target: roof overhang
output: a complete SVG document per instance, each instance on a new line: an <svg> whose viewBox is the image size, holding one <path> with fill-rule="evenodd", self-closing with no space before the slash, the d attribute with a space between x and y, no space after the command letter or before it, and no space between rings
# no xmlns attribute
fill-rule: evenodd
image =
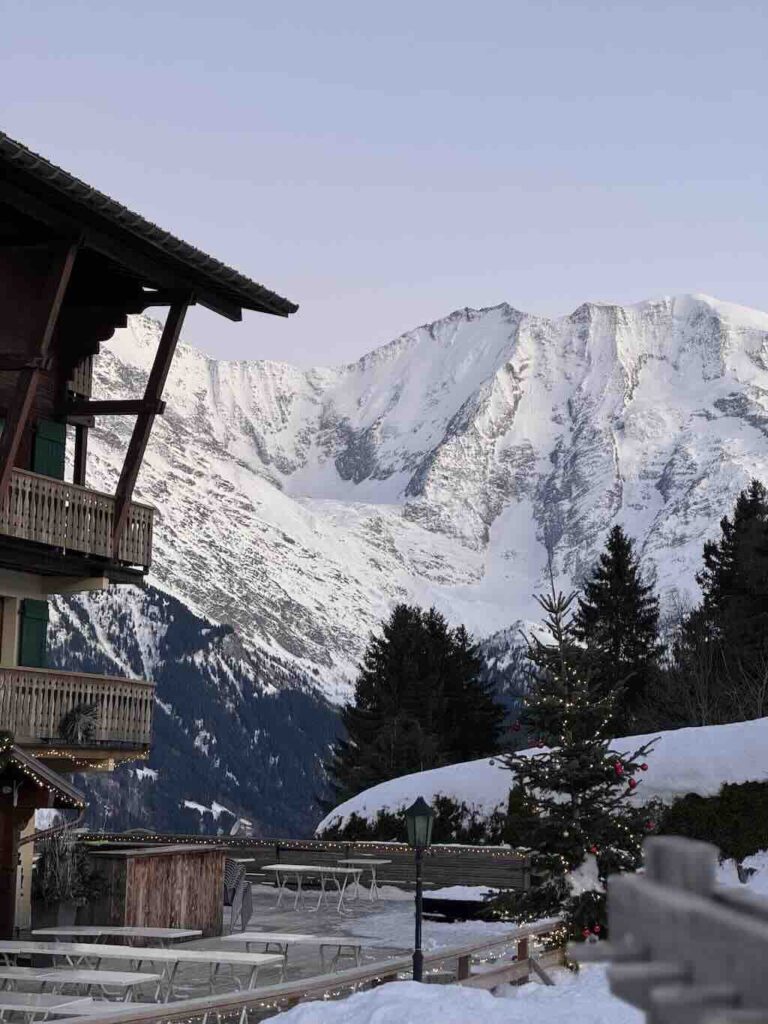
<svg viewBox="0 0 768 1024"><path fill-rule="evenodd" d="M41 789L48 791L47 806L52 808L69 809L74 808L81 809L86 806L85 797L77 788L37 758L27 753L6 738L4 746L0 746L0 756L5 762L5 766L0 774L15 774L32 783Z"/></svg>
<svg viewBox="0 0 768 1024"><path fill-rule="evenodd" d="M131 272L150 289L191 294L194 301L232 320L241 320L243 308L285 317L297 311L298 306L154 224L0 132L0 201L8 204L62 236L80 239L83 245Z"/></svg>

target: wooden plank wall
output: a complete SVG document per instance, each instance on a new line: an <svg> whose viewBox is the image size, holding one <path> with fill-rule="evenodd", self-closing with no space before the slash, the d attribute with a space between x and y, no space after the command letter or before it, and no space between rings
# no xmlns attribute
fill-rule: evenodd
<svg viewBox="0 0 768 1024"><path fill-rule="evenodd" d="M382 881L409 883L415 879L413 851L404 843L348 842L326 840L264 839L152 834L140 833L134 834L96 834L101 849L112 848L178 844L222 846L226 848L228 857L249 858L247 869L250 874L271 863L335 864L342 858L366 856L393 862L378 871ZM527 889L530 885L530 856L508 847L494 846L435 845L425 855L424 872L426 881L438 886L459 885L486 885L490 887Z"/></svg>
<svg viewBox="0 0 768 1024"><path fill-rule="evenodd" d="M424 858L424 881L438 886L463 885L484 885L503 888L527 888L529 884L529 859L510 850L494 849L479 850L475 847L434 847L427 851ZM415 865L413 852L403 844L378 846L371 850L371 844L332 844L333 849L297 849L294 844L284 845L277 842L274 847L266 849L262 847L238 851L237 856L252 857L252 863L247 865L249 871L258 871L262 866L272 863L325 864L336 865L340 859L351 857L373 857L392 861L377 870L381 881L397 883L411 883L415 881Z"/></svg>
<svg viewBox="0 0 768 1024"><path fill-rule="evenodd" d="M77 924L109 924L122 926L200 928L205 937L220 935L223 929L223 886L225 853L217 851L195 852L191 850L172 854L132 856L120 853L115 856L99 855L93 859L105 883L100 898L78 909Z"/></svg>
<svg viewBox="0 0 768 1024"><path fill-rule="evenodd" d="M186 852L175 855L128 857L126 883L125 925L140 927L178 927L202 929L204 937L221 935L223 925L223 905L224 853L211 852L199 853Z"/></svg>

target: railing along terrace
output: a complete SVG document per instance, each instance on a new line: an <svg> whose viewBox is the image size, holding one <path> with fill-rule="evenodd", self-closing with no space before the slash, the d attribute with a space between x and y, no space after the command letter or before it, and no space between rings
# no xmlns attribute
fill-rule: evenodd
<svg viewBox="0 0 768 1024"><path fill-rule="evenodd" d="M0 508L0 533L17 538L52 546L67 551L112 558L112 541L116 500L112 496L53 478L14 468L8 490ZM137 565L148 568L151 563L154 508L146 505L131 502L125 528L120 539L116 560L129 565Z"/></svg>
<svg viewBox="0 0 768 1024"><path fill-rule="evenodd" d="M765 1024L768 1020L768 985L765 978L768 961L768 899L744 890L717 885L718 852L715 846L668 835L647 840L644 848L645 874L616 875L608 881L608 911L609 941L572 947L571 952L576 960L609 961L608 978L613 995L646 1012L648 1024Z"/></svg>
<svg viewBox="0 0 768 1024"><path fill-rule="evenodd" d="M408 956L373 963L332 974L319 975L243 991L182 1000L162 1005L128 1004L121 1010L119 1004L111 1003L108 1020L114 1024L211 1024L254 1024L301 1002L343 998L355 992L399 980L411 980L412 958ZM435 981L452 981L471 987L493 988L500 984L524 982L543 968L563 962L563 947L538 955L530 948L532 942L551 934L561 926L561 920L550 919L511 930L505 937L428 953L424 956L425 978L433 972ZM477 961L493 964L493 971L473 973L470 966ZM92 1024L95 1017L70 1018L71 1024Z"/></svg>
<svg viewBox="0 0 768 1024"><path fill-rule="evenodd" d="M100 840L118 845L161 844L204 844L227 845L241 857L248 856L249 870L258 872L263 866L275 863L324 864L335 865L341 858L372 856L386 859L390 863L382 870L380 879L384 884L412 885L415 870L413 851L407 844L399 842L328 839L300 839L158 834L127 834L98 835ZM501 888L527 889L530 884L530 854L508 846L456 844L433 844L426 853L424 863L425 879L430 886L473 885Z"/></svg>
<svg viewBox="0 0 768 1024"><path fill-rule="evenodd" d="M0 729L11 732L20 746L69 747L73 744L61 736L62 721L70 710L78 705L95 705L98 709L94 735L82 744L88 747L117 747L131 749L145 748L150 745L154 689L154 683L139 679L122 679L91 674L22 667L0 669Z"/></svg>

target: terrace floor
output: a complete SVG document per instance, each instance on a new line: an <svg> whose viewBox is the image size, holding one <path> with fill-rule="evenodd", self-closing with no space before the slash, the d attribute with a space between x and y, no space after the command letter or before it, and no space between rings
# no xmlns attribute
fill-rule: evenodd
<svg viewBox="0 0 768 1024"><path fill-rule="evenodd" d="M293 893L285 893L281 907L277 907L277 889L270 885L253 885L253 911L248 930L256 932L291 932L341 938L354 936L364 938L361 961L363 965L409 956L412 949L414 925L414 893L387 886L383 887L377 900L370 900L367 891L347 903L348 913L339 914L331 895L316 913L312 911L317 902L317 890L307 890L305 906L293 910ZM514 929L514 925L501 922L478 922L454 923L424 920L423 945L426 952L490 940ZM174 981L174 1000L210 995L209 967L203 964L182 964L179 968ZM291 982L327 973L321 969L319 947L302 945L289 947L287 981ZM225 949L245 952L245 945L227 942L220 936L178 944L178 948ZM235 980L227 967L223 967L213 984L213 993L233 992L236 988ZM281 981L279 965L261 970L257 987L277 984ZM134 991L134 1002L147 1004L154 1001L154 984L150 983ZM109 961L109 970L131 970L130 959L124 961ZM345 959L338 964L340 970L354 966L354 959ZM225 908L225 935L229 933L229 908ZM245 982L247 971L237 968L235 974ZM252 1015L251 1020L263 1018Z"/></svg>
<svg viewBox="0 0 768 1024"><path fill-rule="evenodd" d="M292 932L328 936L356 936L365 938L362 951L362 964L408 956L413 947L414 919L414 894L388 886L383 886L378 900L371 901L366 891L346 904L349 913L339 914L331 895L318 912L310 912L316 902L316 892L308 891L304 908L293 910L291 893L284 896L281 907L276 907L277 893L273 886L256 884L252 889L254 907L248 931ZM423 944L426 951L457 946L505 934L516 926L499 922L478 922L452 923L424 920ZM322 974L317 946L292 946L289 951L287 981ZM207 994L209 990L206 974L192 964L178 971L178 994L189 997ZM224 943L219 936L186 944L190 947L244 949L242 945ZM259 985L273 984L280 981L277 968L264 970L259 976ZM225 975L215 983L215 991L232 990L232 979ZM229 909L225 907L225 932L229 932ZM354 966L353 960L343 960L339 969Z"/></svg>

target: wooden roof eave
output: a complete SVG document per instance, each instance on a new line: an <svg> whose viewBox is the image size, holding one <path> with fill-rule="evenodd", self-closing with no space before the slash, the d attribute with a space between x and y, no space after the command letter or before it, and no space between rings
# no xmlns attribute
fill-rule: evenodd
<svg viewBox="0 0 768 1024"><path fill-rule="evenodd" d="M61 237L80 239L83 245L98 252L134 273L149 286L167 291L192 293L196 302L231 320L241 320L243 309L286 317L298 309L295 304L244 278L236 272L105 197L103 205L116 212L108 216L93 205L85 205L75 196L42 179L30 175L21 168L0 164L0 197L33 218L44 223ZM216 274L207 274L203 268L191 265L183 256L188 251L196 254L197 259L210 261ZM248 294L236 286L238 279L248 284Z"/></svg>

